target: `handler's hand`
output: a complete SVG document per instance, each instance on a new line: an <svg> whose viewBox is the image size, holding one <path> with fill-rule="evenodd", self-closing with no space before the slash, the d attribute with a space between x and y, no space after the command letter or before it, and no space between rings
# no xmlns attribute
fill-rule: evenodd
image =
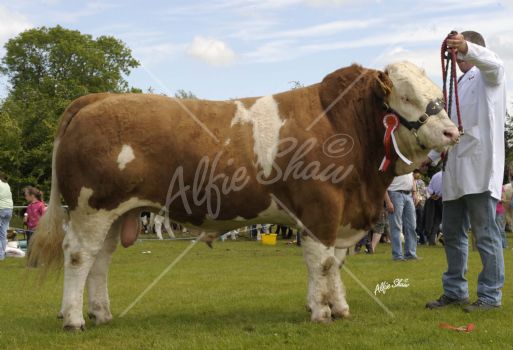
<svg viewBox="0 0 513 350"><path fill-rule="evenodd" d="M394 213L394 207L392 202L391 201L387 201L386 204L386 209L388 212L389 213Z"/></svg>
<svg viewBox="0 0 513 350"><path fill-rule="evenodd" d="M462 34L458 34L452 38L448 39L447 40L447 45L450 47L454 48L459 52L463 54L467 54L468 50L468 46L467 43L464 38Z"/></svg>

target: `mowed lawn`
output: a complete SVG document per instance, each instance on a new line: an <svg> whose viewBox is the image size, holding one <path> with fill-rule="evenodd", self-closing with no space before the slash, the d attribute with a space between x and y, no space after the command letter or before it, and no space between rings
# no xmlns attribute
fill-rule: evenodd
<svg viewBox="0 0 513 350"><path fill-rule="evenodd" d="M97 326L87 319L87 332L69 333L62 331L62 323L56 317L60 304L63 276L51 277L42 287L34 282L33 273L24 268L24 259L9 259L0 263L1 278L0 349L247 349L251 348L344 349L504 349L513 348L513 275L511 271L513 252L510 248L505 251L507 272L503 309L486 313L467 314L455 307L437 311L424 310L425 302L441 295L441 274L445 266L444 249L421 247L417 251L423 260L407 262L391 262L389 245L380 244L377 254L350 256L345 265L373 292L377 283L401 278L409 280L410 287L391 289L377 296L396 316L387 315L346 272L342 272L353 317L328 324L311 324L305 306L307 277L300 247L285 245L284 240L272 247L249 241L216 242L212 250L202 243L198 244L132 309L122 319L118 315L191 243L184 241L143 241L128 249L118 248L111 265L110 284L111 305L115 319L110 325ZM471 252L468 276L473 300L480 261L478 252ZM475 324L475 330L468 334L438 328L440 321L456 325Z"/></svg>

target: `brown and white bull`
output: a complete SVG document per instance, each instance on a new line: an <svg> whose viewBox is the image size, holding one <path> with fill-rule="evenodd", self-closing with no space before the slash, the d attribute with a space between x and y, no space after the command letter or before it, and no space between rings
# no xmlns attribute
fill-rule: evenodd
<svg viewBox="0 0 513 350"><path fill-rule="evenodd" d="M408 173L425 160L430 149L441 150L458 141L459 131L436 102L442 98L442 91L428 79L423 71L409 62L391 64L382 72L355 65L337 70L325 77L321 83L269 96L225 101L181 100L155 95L129 94L93 94L76 99L62 115L54 146L52 188L49 208L31 242L29 263L45 269L64 263L64 287L61 311L65 329L84 329L83 292L86 282L89 293L89 313L99 325L112 319L107 288L107 275L110 259L119 241L125 246L131 245L136 238L136 219L141 210L169 210L171 220L214 233L223 232L253 223L274 223L300 227L305 234L303 249L309 275L308 303L313 321L323 322L350 315L339 270L348 248L363 237L379 216L385 191L395 175ZM394 154L391 165L385 173L378 171L384 155L384 105L403 118L395 134L400 152L414 162L408 166ZM65 215L60 208L60 195L69 207L69 215Z"/></svg>

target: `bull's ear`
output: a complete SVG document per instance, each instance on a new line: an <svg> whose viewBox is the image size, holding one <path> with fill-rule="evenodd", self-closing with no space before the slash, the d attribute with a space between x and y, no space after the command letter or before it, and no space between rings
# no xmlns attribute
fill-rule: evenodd
<svg viewBox="0 0 513 350"><path fill-rule="evenodd" d="M378 71L375 77L374 92L378 98L384 99L384 98L390 94L392 90L393 84L388 75L387 72Z"/></svg>

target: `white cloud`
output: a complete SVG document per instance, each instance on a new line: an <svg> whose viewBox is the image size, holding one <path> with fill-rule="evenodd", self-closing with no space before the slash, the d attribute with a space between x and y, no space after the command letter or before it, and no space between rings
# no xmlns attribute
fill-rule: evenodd
<svg viewBox="0 0 513 350"><path fill-rule="evenodd" d="M236 57L234 52L227 44L220 40L209 37L195 36L191 44L186 49L186 53L191 56L203 61L211 65L215 65L216 66L229 64L235 61Z"/></svg>
<svg viewBox="0 0 513 350"><path fill-rule="evenodd" d="M0 5L0 43L2 46L9 39L21 32L32 27L33 26L26 17L22 14L11 10L5 6Z"/></svg>

